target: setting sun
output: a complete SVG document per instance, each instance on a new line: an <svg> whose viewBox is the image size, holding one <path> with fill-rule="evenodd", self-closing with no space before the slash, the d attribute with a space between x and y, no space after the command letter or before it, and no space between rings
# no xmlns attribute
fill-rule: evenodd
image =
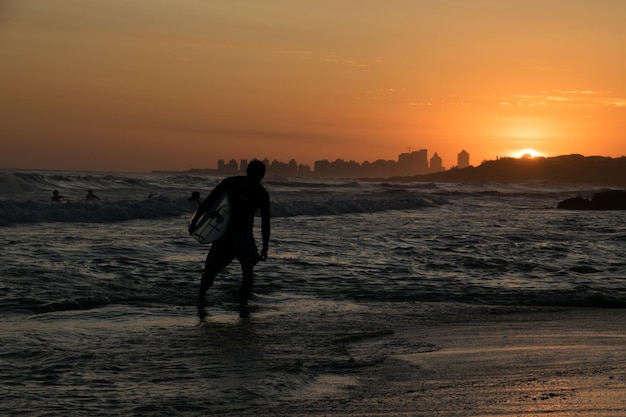
<svg viewBox="0 0 626 417"><path fill-rule="evenodd" d="M528 158L543 157L546 156L542 154L535 150L530 148L526 148L517 152L517 158Z"/></svg>

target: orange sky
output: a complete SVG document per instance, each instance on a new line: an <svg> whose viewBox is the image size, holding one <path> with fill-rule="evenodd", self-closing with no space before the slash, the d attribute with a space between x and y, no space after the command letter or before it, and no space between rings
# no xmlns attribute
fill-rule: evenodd
<svg viewBox="0 0 626 417"><path fill-rule="evenodd" d="M409 148L439 153L446 168L455 165L458 152L469 151L473 166L500 156L517 156L521 149L532 148L547 156L575 153L618 157L626 154L626 1L620 0L327 0L305 1L281 0L131 0L3 0L0 9L0 168L124 171L177 170L216 166L216 159L265 158L312 164L314 160L340 158L359 161L395 158Z"/></svg>

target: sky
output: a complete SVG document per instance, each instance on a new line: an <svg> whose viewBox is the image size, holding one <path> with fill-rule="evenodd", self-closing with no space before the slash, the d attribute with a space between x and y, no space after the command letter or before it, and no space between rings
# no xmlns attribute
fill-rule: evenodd
<svg viewBox="0 0 626 417"><path fill-rule="evenodd" d="M400 153L427 148L429 158L437 152L446 168L456 165L458 152L468 151L471 165L534 150L544 156L574 154L620 157L626 155L626 0L246 0L0 0L0 168L117 171L181 170L217 167L217 159L268 159L312 165L316 160L395 161Z"/></svg>

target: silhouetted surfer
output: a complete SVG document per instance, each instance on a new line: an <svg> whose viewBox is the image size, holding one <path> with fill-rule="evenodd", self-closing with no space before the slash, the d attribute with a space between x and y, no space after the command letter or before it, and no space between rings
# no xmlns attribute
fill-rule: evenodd
<svg viewBox="0 0 626 417"><path fill-rule="evenodd" d="M188 201L192 203L195 202L199 204L201 203L200 197L200 193L198 191L194 191L188 199Z"/></svg>
<svg viewBox="0 0 626 417"><path fill-rule="evenodd" d="M219 272L237 258L241 265L243 278L240 290L240 316L245 318L248 314L248 301L253 285L253 268L258 262L267 258L270 230L270 213L269 194L260 183L265 173L265 165L260 161L251 161L247 168L245 176L228 177L218 184L206 199L202 202L190 224L189 230L191 234L197 222L208 209L224 192L228 193L231 203L231 212L229 225L223 237L213 243L207 256L198 296L198 307L200 316L204 317L205 295ZM253 234L254 217L258 209L261 215L262 249L259 254Z"/></svg>
<svg viewBox="0 0 626 417"><path fill-rule="evenodd" d="M95 200L100 200L98 196L97 198L97 194L96 196L91 189L89 189L86 196L86 200L92 201Z"/></svg>
<svg viewBox="0 0 626 417"><path fill-rule="evenodd" d="M55 202L59 202L65 198L59 194L58 190L53 190L53 195L51 199L51 201Z"/></svg>

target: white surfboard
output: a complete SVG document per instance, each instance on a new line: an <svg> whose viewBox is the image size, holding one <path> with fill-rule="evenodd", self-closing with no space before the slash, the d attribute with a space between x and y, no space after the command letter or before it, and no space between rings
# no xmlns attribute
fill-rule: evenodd
<svg viewBox="0 0 626 417"><path fill-rule="evenodd" d="M206 244L214 242L223 236L229 224L231 209L230 200L227 193L223 193L196 223L196 228L192 231L192 235L199 243Z"/></svg>

